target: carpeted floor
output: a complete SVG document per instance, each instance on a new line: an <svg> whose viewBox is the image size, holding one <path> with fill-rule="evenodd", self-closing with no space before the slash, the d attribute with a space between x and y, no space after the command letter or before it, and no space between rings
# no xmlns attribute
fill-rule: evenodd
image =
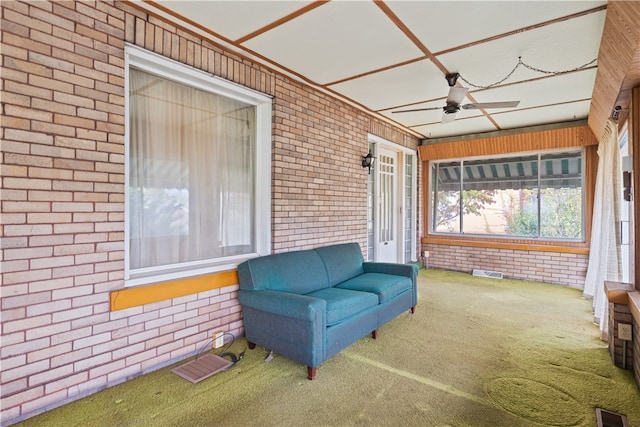
<svg viewBox="0 0 640 427"><path fill-rule="evenodd" d="M260 347L247 351L245 358L232 368L194 385L172 373L168 367L53 410L21 423L26 426L248 426L372 425L471 426L596 426L595 408L600 407L627 415L630 426L640 426L640 392L630 372L613 367L605 343L598 339L598 329L592 322L590 301L584 300L578 290L537 283L474 277L466 274L422 269L419 278L419 304L414 315L404 314L382 327L377 340L365 337L322 365L315 381L306 380L306 367L277 355L267 364L268 351ZM241 338L229 350L237 354L244 350L245 342Z"/></svg>

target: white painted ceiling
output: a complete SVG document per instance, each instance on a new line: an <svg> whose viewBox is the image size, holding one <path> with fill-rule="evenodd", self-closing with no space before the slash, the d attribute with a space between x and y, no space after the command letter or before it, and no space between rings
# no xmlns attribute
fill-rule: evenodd
<svg viewBox="0 0 640 427"><path fill-rule="evenodd" d="M587 118L596 74L598 53L606 11L606 1L375 1L364 0L342 1L182 1L146 1L147 9L159 4L162 13L183 18L190 25L206 29L207 36L229 48L327 92L424 138L446 137L583 119ZM461 74L456 85L470 88L462 104L520 100L516 108L460 110L453 122L442 124L442 109L405 113L393 113L400 110L428 107L443 107L449 90L445 75L453 72ZM535 70L518 65L520 59Z"/></svg>

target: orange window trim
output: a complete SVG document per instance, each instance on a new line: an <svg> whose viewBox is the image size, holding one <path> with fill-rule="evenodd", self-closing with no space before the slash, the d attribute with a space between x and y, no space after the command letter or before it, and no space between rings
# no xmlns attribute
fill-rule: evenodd
<svg viewBox="0 0 640 427"><path fill-rule="evenodd" d="M234 270L208 275L144 286L128 288L110 292L110 310L115 311L180 297L219 288L235 285L239 284L237 270Z"/></svg>
<svg viewBox="0 0 640 427"><path fill-rule="evenodd" d="M483 248L494 249L506 249L522 251L555 252L553 253L567 253L585 255L589 255L589 248L587 243L574 243L546 242L547 244L526 240L518 241L502 240L502 241L472 238L439 236L428 235L422 238L422 243L439 245Z"/></svg>

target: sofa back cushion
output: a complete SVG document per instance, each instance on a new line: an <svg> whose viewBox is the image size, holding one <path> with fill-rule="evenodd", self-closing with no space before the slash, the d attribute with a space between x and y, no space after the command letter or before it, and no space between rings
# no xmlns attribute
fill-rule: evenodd
<svg viewBox="0 0 640 427"><path fill-rule="evenodd" d="M364 273L363 264L363 258L361 249L358 243L346 243L317 248L315 250L319 255L324 263L329 279L329 285L334 286L354 277Z"/></svg>
<svg viewBox="0 0 640 427"><path fill-rule="evenodd" d="M248 260L238 265L238 273L241 290L268 290L304 294L329 286L328 278L325 265L319 255L313 250L302 250L264 256Z"/></svg>

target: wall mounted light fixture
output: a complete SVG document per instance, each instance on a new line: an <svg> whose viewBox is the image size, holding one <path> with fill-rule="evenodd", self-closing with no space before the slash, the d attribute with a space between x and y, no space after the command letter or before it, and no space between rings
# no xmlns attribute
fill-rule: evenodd
<svg viewBox="0 0 640 427"><path fill-rule="evenodd" d="M375 159L370 150L367 155L362 157L362 167L364 168L368 168L369 170L369 175Z"/></svg>

